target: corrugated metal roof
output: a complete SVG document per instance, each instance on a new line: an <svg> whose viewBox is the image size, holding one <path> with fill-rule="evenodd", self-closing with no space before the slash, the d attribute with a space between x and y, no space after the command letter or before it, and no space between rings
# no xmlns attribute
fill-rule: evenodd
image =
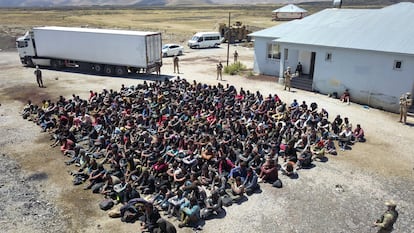
<svg viewBox="0 0 414 233"><path fill-rule="evenodd" d="M33 29L50 30L62 31L79 32L89 32L96 33L113 34L132 35L136 35L143 36L148 35L159 34L159 32L155 32L137 31L122 30L108 29L87 28L69 27L50 26L47 26L43 27L36 27Z"/></svg>
<svg viewBox="0 0 414 233"><path fill-rule="evenodd" d="M405 2L396 4L380 9L327 9L299 20L295 20L250 34L250 36L259 37L275 38L277 42L324 46L368 50L389 52L407 54L414 54L414 4Z"/></svg>
<svg viewBox="0 0 414 233"><path fill-rule="evenodd" d="M297 6L293 4L289 4L285 6L284 6L273 11L271 12L279 12L296 13L303 13L308 11L304 9Z"/></svg>

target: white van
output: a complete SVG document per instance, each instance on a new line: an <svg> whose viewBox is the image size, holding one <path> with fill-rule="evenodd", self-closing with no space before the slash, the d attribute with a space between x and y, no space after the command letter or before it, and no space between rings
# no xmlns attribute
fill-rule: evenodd
<svg viewBox="0 0 414 233"><path fill-rule="evenodd" d="M222 39L219 33L217 32L197 32L188 42L188 47L191 48L201 48L218 47L220 44Z"/></svg>

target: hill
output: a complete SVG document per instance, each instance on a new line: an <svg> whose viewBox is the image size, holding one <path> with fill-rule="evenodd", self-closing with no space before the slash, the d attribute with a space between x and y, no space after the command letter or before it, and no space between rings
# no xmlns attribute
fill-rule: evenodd
<svg viewBox="0 0 414 233"><path fill-rule="evenodd" d="M294 3L315 2L315 0L115 0L49 0L0 0L0 7L51 7L74 6L124 6L128 5L143 6L162 6L197 5L217 5L240 4L279 4ZM319 1L331 1L329 0L316 0Z"/></svg>

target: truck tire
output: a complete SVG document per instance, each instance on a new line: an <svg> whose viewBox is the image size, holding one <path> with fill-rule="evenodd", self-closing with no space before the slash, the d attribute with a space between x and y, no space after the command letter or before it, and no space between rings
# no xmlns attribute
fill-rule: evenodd
<svg viewBox="0 0 414 233"><path fill-rule="evenodd" d="M94 64L93 63L92 68L95 72L95 73L100 74L98 73L102 73L103 69L102 65L98 64Z"/></svg>
<svg viewBox="0 0 414 233"><path fill-rule="evenodd" d="M127 71L126 67L121 66L117 66L115 69L115 74L118 76L122 76L126 74L127 72Z"/></svg>
<svg viewBox="0 0 414 233"><path fill-rule="evenodd" d="M104 68L104 74L107 75L112 75L114 70L113 71L113 67L109 65L106 65Z"/></svg>
<svg viewBox="0 0 414 233"><path fill-rule="evenodd" d="M57 70L60 68L60 65L58 60L52 59L50 63L52 69Z"/></svg>
<svg viewBox="0 0 414 233"><path fill-rule="evenodd" d="M163 53L163 57L167 57L169 55L167 53Z"/></svg>
<svg viewBox="0 0 414 233"><path fill-rule="evenodd" d="M32 57L25 57L25 64L29 67L35 67L34 63L33 62Z"/></svg>
<svg viewBox="0 0 414 233"><path fill-rule="evenodd" d="M183 51L180 50L178 53L178 57L179 56L183 55Z"/></svg>

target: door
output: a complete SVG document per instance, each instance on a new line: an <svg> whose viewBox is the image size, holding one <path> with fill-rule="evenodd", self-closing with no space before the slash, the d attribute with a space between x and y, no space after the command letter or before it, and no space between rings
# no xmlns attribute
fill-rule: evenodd
<svg viewBox="0 0 414 233"><path fill-rule="evenodd" d="M314 74L315 60L316 56L316 52L312 52L311 55L310 67L309 76L310 79L313 79Z"/></svg>

